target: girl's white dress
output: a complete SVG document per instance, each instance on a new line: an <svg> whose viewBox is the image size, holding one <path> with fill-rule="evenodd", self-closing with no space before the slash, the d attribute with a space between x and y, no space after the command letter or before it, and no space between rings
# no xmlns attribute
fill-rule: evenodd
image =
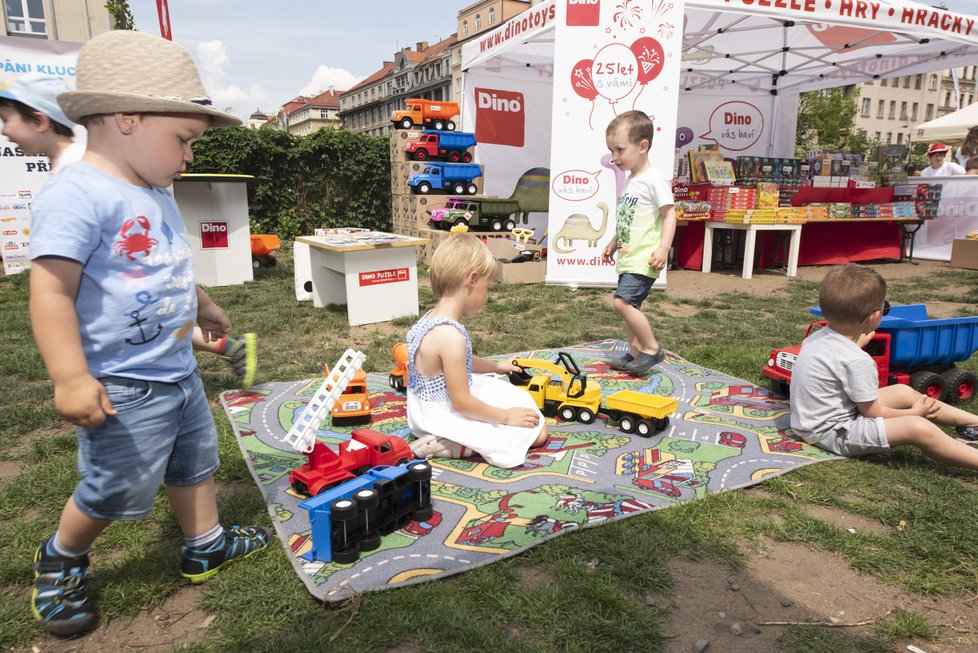
<svg viewBox="0 0 978 653"><path fill-rule="evenodd" d="M408 425L414 435L419 438L428 434L447 439L474 450L492 465L507 468L518 466L524 462L528 450L543 428L544 419L541 413L536 427L528 428L488 423L468 418L453 410L443 374L429 377L419 373L414 364L415 354L423 339L432 328L444 324L451 325L462 333L466 341L466 364L471 394L486 403L499 408L524 407L539 411L526 391L494 376L485 374L473 375L471 341L465 327L456 321L445 317L430 319L425 314L407 334L409 376L407 395L407 411Z"/></svg>

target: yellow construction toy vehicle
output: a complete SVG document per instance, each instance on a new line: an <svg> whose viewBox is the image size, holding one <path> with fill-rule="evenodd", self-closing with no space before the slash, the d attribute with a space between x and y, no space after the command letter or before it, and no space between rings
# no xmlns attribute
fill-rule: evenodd
<svg viewBox="0 0 978 653"><path fill-rule="evenodd" d="M600 406L602 397L600 385L594 381L588 381L587 376L582 374L575 360L566 352L560 351L558 355L559 365L546 360L515 358L512 362L522 371L510 373L510 381L528 391L543 414L550 417L558 415L566 421L579 421L586 424L594 422ZM528 374L526 369L543 370L550 373Z"/></svg>
<svg viewBox="0 0 978 653"><path fill-rule="evenodd" d="M599 412L608 416L624 432L649 437L669 426L669 416L677 409L677 399L630 390L623 390L607 396L602 407L602 393L600 385L583 374L573 357L568 352L558 352L558 364L540 359L515 358L512 363L522 369L509 375L510 382L527 390L543 414L549 417L558 416L567 421L578 421L585 424L592 424ZM529 374L526 369L543 370L549 373Z"/></svg>

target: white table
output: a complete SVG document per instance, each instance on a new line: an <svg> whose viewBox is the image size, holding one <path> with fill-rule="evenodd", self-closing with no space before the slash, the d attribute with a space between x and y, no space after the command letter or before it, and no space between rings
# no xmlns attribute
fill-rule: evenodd
<svg viewBox="0 0 978 653"><path fill-rule="evenodd" d="M701 271L705 273L711 272L712 266L714 229L726 229L742 231L746 232L744 259L742 278L751 279L753 272L756 237L757 231L790 231L790 239L786 270L787 276L792 277L797 276L797 270L802 224L771 224L739 223L708 221L705 224L703 254Z"/></svg>
<svg viewBox="0 0 978 653"><path fill-rule="evenodd" d="M417 316L419 312L416 260L416 247L429 242L423 239L378 232L354 232L327 235L298 237L296 241L309 246L312 302L317 308L332 304L347 304L348 322L351 326L388 321L401 316Z"/></svg>

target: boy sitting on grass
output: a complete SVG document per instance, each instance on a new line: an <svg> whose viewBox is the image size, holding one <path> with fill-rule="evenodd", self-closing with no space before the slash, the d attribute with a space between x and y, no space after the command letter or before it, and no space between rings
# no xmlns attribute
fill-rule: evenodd
<svg viewBox="0 0 978 653"><path fill-rule="evenodd" d="M946 434L934 422L956 426L959 437L978 440L978 416L938 401L902 384L879 388L876 362L862 349L872 338L889 306L885 300L886 282L875 270L847 263L830 271L821 282L819 304L828 325L805 339L792 373L790 400L792 430L808 443L845 457L884 452L894 446L906 444L917 447L930 457L947 464L978 470L978 450Z"/></svg>

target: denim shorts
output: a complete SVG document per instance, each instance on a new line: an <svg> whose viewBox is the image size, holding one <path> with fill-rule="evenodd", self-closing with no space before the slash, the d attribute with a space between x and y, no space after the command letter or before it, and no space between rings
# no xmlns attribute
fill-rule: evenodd
<svg viewBox="0 0 978 653"><path fill-rule="evenodd" d="M152 512L154 501L162 482L172 486L190 486L205 480L219 467L217 432L199 373L195 372L175 383L152 382L111 376L100 379L117 414L93 429L78 427L78 468L81 479L73 494L75 503L82 512L90 517L111 520L144 518Z"/></svg>
<svg viewBox="0 0 978 653"><path fill-rule="evenodd" d="M614 295L615 298L619 298L637 308L640 308L642 304L647 297L655 281L655 277L632 273L624 273L619 276L618 285Z"/></svg>

